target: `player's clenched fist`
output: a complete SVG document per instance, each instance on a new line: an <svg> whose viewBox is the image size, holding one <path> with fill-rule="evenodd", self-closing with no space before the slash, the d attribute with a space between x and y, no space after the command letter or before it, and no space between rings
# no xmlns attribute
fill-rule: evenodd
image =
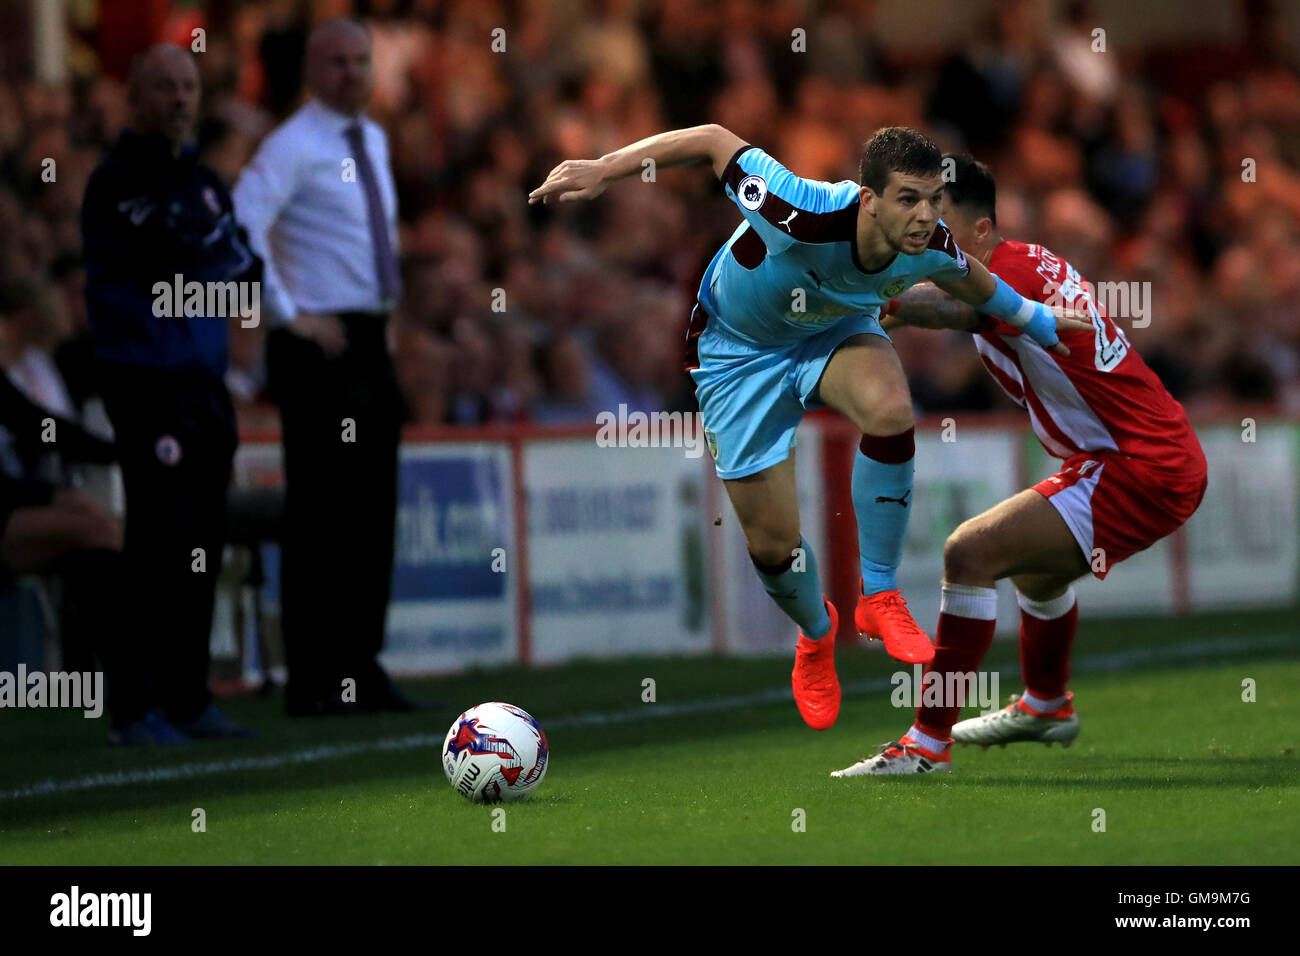
<svg viewBox="0 0 1300 956"><path fill-rule="evenodd" d="M606 187L605 168L601 160L567 160L553 169L543 184L529 194L529 204L556 200L563 202L581 199L591 199L600 195Z"/></svg>

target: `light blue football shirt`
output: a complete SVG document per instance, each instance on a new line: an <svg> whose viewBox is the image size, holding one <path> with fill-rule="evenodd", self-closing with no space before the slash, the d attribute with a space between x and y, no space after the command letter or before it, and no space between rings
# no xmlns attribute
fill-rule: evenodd
<svg viewBox="0 0 1300 956"><path fill-rule="evenodd" d="M873 313L910 286L928 278L946 279L966 277L970 268L946 226L940 221L928 247L918 255L897 254L884 268L869 273L858 263L855 241L860 185L849 180L833 183L805 179L794 175L761 148L748 145L737 151L719 180L746 219L709 263L698 293L699 301L728 335L759 347L784 346L823 331L842 318Z"/></svg>

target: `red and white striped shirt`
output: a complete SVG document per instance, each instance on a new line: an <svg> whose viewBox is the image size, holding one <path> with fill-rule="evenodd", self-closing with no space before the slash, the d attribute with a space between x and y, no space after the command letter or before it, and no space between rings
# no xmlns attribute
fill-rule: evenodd
<svg viewBox="0 0 1300 956"><path fill-rule="evenodd" d="M1067 262L1040 245L1004 241L996 247L987 267L1026 298L1091 314L1094 330L1061 330L1060 339L1071 351L1066 357L1045 350L1001 319L989 317L976 332L975 342L984 363L1006 393L1028 411L1036 435L1050 454L1064 460L1081 453L1111 452L1141 460L1159 473L1168 474L1176 486L1199 485L1205 474L1205 458L1184 410L1140 357L1094 295L1092 286Z"/></svg>

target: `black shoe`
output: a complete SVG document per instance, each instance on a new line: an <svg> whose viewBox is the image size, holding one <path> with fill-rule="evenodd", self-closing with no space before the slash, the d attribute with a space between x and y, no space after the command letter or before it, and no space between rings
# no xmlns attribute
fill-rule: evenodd
<svg viewBox="0 0 1300 956"><path fill-rule="evenodd" d="M383 712L408 713L430 711L438 708L438 703L412 700L399 691L385 672L377 668L378 672L374 679L358 688L358 705L367 712Z"/></svg>
<svg viewBox="0 0 1300 956"><path fill-rule="evenodd" d="M181 733L191 738L224 739L251 739L257 736L255 731L237 724L220 711L214 704L210 704L198 717L191 721L174 725Z"/></svg>
<svg viewBox="0 0 1300 956"><path fill-rule="evenodd" d="M368 712L390 712L403 713L424 712L438 709L438 702L412 700L390 685L384 692L359 697L358 704L362 709Z"/></svg>
<svg viewBox="0 0 1300 956"><path fill-rule="evenodd" d="M148 746L171 745L188 743L190 738L168 723L160 711L155 710L134 721L111 729L108 736L109 743L115 746Z"/></svg>

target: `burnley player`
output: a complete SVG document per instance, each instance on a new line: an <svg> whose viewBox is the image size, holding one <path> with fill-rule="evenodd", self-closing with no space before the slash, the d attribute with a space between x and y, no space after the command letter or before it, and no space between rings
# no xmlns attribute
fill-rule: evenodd
<svg viewBox="0 0 1300 956"><path fill-rule="evenodd" d="M1090 317L1092 330L1061 329L1069 355L1050 354L1002 319L980 314L931 286L918 286L890 306L887 323L970 330L987 370L1014 401L1028 411L1033 429L1047 451L1065 462L1060 472L960 525L946 542L936 654L926 673L935 672L947 688L948 674L975 672L990 645L995 628L996 580L1011 577L1020 607L1020 658L1025 691L1000 712L956 723L961 701L918 708L914 726L896 743L833 776L949 771L951 742L987 745L1023 741L1069 744L1078 734L1079 722L1067 684L1077 611L1071 582L1091 571L1102 580L1114 565L1175 531L1196 511L1206 488L1206 459L1183 410L1136 353L1116 323L1093 299L1091 288L1071 265L1042 246L1003 240L996 225L994 180L988 169L967 156L954 156L955 180L949 183L945 221L968 256L995 270L1025 296L1053 302Z"/></svg>
<svg viewBox="0 0 1300 956"><path fill-rule="evenodd" d="M801 715L815 729L829 728L837 716L841 696L832 658L837 612L822 594L814 555L800 534L792 452L796 430L805 409L828 405L848 417L863 434L852 477L863 581L855 616L857 628L904 662L928 662L935 652L931 641L910 616L896 582L913 483L913 411L905 376L879 320L880 306L925 277L966 303L1007 317L1044 348L1067 352L1058 342L1053 311L1029 300L964 256L939 218L943 196L940 152L923 134L907 128L882 128L866 145L860 158L860 183L812 181L795 176L770 155L716 124L661 133L594 160L565 161L554 169L529 202L594 199L614 180L642 172L648 159L658 168L707 160L745 219L705 270L688 331L688 360L709 444L746 538L749 553L767 592L800 628L792 686Z"/></svg>

